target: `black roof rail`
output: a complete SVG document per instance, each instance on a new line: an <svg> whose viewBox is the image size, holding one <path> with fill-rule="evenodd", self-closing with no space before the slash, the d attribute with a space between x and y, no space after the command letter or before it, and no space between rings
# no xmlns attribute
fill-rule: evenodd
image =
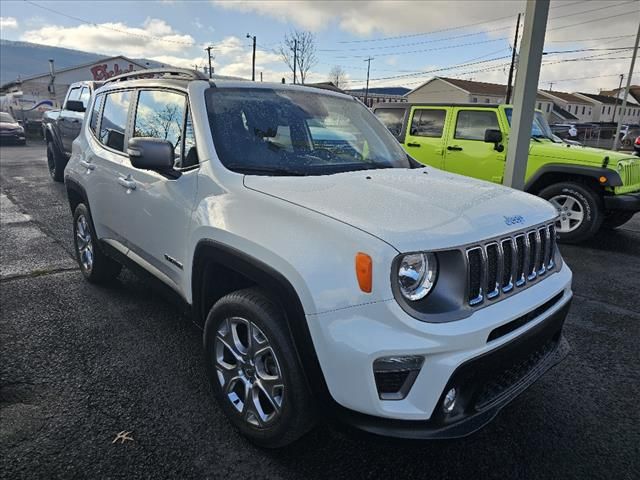
<svg viewBox="0 0 640 480"><path fill-rule="evenodd" d="M203 73L195 70L178 68L157 68L153 69L146 69L124 73L106 80L103 84L120 81L128 80L138 78L147 78L161 75L168 78L180 78L194 80L209 80L209 77Z"/></svg>

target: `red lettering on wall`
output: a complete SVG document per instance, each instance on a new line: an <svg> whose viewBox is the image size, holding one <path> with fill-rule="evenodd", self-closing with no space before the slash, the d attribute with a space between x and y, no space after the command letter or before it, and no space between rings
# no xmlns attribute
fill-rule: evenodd
<svg viewBox="0 0 640 480"><path fill-rule="evenodd" d="M119 65L115 63L110 71L107 63L93 66L90 70L94 81L103 81L114 76L129 72L134 71L134 64L129 64L127 70L121 70Z"/></svg>

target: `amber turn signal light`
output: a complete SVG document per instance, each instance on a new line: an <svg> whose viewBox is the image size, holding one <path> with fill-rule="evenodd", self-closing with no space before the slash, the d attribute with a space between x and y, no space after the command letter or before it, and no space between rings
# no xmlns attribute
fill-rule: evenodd
<svg viewBox="0 0 640 480"><path fill-rule="evenodd" d="M599 178L599 182L603 184L605 184L607 182L607 178L604 176L600 176Z"/></svg>
<svg viewBox="0 0 640 480"><path fill-rule="evenodd" d="M358 252L355 258L355 263L356 275L358 280L359 286L362 291L366 293L371 293L372 289L372 260L370 256L366 253Z"/></svg>

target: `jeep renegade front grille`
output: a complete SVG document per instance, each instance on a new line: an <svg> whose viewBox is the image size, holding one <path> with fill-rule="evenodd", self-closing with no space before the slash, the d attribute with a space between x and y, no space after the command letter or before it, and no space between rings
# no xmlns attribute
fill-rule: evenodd
<svg viewBox="0 0 640 480"><path fill-rule="evenodd" d="M554 254L556 246L556 233L553 223L522 232L517 232L508 237L490 241L480 245L475 245L466 249L467 263L467 280L468 302L470 306L476 306L510 293L515 289L534 282L555 267L554 260Z"/></svg>

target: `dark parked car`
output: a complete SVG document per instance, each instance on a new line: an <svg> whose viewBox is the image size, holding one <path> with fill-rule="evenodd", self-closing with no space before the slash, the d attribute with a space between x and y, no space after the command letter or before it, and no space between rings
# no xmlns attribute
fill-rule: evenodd
<svg viewBox="0 0 640 480"><path fill-rule="evenodd" d="M26 145L25 129L8 113L4 112L0 112L0 140L4 142L8 141L14 143L21 145Z"/></svg>
<svg viewBox="0 0 640 480"><path fill-rule="evenodd" d="M42 122L43 136L47 145L47 161L51 177L56 181L62 182L65 167L71 154L72 144L80 132L84 118L85 111L92 93L102 83L90 81L72 83L64 100L62 109L45 112Z"/></svg>

